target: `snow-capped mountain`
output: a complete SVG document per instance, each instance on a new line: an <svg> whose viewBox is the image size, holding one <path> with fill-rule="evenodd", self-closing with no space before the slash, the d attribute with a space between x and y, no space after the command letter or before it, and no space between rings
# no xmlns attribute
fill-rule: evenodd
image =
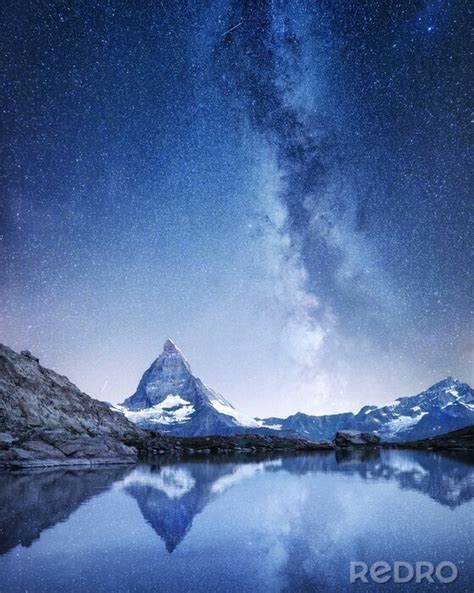
<svg viewBox="0 0 474 593"><path fill-rule="evenodd" d="M171 340L167 340L162 352L143 375L135 393L120 405L112 406L141 427L181 436L216 435L232 435L241 433L274 434L278 432L288 436L297 434L303 437L318 441L325 440L332 441L338 430L350 430L374 432L385 441L396 441L420 439L462 428L474 424L474 392L469 385L449 377L417 395L399 398L391 404L380 406L365 406L356 414L350 412L331 415L316 416L300 413L284 418L255 419L244 415L236 409L222 396L207 386L198 378L193 375L189 364L181 352Z"/></svg>
<svg viewBox="0 0 474 593"><path fill-rule="evenodd" d="M374 432L386 441L416 440L451 431L474 424L474 392L470 386L449 377L415 396L400 397L391 404L380 406L365 406L356 414L348 413L320 416L314 416L298 413L285 419L275 418L267 418L262 421L264 426L280 426L283 430L297 432L305 437L317 440L332 440L337 430L353 430Z"/></svg>
<svg viewBox="0 0 474 593"><path fill-rule="evenodd" d="M170 434L195 436L216 434L225 435L247 432L269 433L269 429L260 427L262 423L239 412L223 397L207 386L198 378L194 377L189 364L181 352L169 338L164 345L163 352L151 365L142 377L135 393L123 402L122 406L113 406L141 427L156 430Z"/></svg>

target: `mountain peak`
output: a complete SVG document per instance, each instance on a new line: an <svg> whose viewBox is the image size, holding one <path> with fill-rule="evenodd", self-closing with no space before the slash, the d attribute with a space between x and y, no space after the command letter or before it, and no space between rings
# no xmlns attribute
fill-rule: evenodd
<svg viewBox="0 0 474 593"><path fill-rule="evenodd" d="M181 354L181 353L173 341L169 338L165 341L163 348L163 352L170 353L174 353Z"/></svg>
<svg viewBox="0 0 474 593"><path fill-rule="evenodd" d="M457 386L461 383L460 382L451 376L449 376L444 379L436 383L429 388L429 390L439 390Z"/></svg>
<svg viewBox="0 0 474 593"><path fill-rule="evenodd" d="M159 357L156 360L154 364L161 363L167 360L169 361L174 360L181 363L186 369L191 374L191 369L189 364L186 358L183 353L169 337L164 343L163 350Z"/></svg>
<svg viewBox="0 0 474 593"><path fill-rule="evenodd" d="M184 356L171 339L166 339L162 352L144 373L134 394L125 400L121 407L125 414L140 425L160 429L177 434L228 434L245 431L249 428L256 430L261 428L260 423L236 410L225 398L205 385L201 380L193 375L189 364Z"/></svg>

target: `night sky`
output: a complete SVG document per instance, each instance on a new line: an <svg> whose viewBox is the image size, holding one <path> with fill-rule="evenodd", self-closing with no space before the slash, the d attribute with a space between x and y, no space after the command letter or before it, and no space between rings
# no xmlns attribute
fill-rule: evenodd
<svg viewBox="0 0 474 593"><path fill-rule="evenodd" d="M159 353L166 338L170 336L187 355L196 374L248 414L285 415L298 410L313 413L350 410L420 391L448 374L473 383L470 307L472 302L470 246L470 34L468 0L378 0L204 1L112 0L93 1L3 0L1 4L1 278L1 341L16 349L28 348L91 395L118 402L133 392L142 372Z"/></svg>

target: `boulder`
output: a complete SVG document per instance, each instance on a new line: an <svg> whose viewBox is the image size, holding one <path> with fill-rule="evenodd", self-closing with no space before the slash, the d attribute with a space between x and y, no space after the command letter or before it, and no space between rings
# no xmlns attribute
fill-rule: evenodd
<svg viewBox="0 0 474 593"><path fill-rule="evenodd" d="M26 357L34 361L39 363L39 358L36 357L32 355L31 351L27 350L23 350L20 352L21 356L22 356Z"/></svg>
<svg viewBox="0 0 474 593"><path fill-rule="evenodd" d="M380 438L375 434L366 432L348 431L338 431L335 436L334 443L337 447L360 447L377 446L380 442Z"/></svg>
<svg viewBox="0 0 474 593"><path fill-rule="evenodd" d="M0 450L0 466L4 465L16 467L45 467L67 465L103 464L112 463L135 463L137 459L137 450L109 437L105 438L82 436L70 436L65 440L61 440L51 444L44 441L35 436L34 439L26 440L6 450Z"/></svg>
<svg viewBox="0 0 474 593"><path fill-rule="evenodd" d="M15 440L15 438L9 433L4 432L0 432L0 450L3 449L7 449L12 446Z"/></svg>

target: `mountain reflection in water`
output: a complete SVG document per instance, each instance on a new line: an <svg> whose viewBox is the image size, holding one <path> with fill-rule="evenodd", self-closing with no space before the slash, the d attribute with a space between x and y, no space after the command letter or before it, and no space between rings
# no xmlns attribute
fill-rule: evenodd
<svg viewBox="0 0 474 593"><path fill-rule="evenodd" d="M122 490L135 499L144 519L164 542L169 553L173 552L191 529L194 518L202 512L209 503L240 482L263 472L284 472L297 475L314 474L315 480L320 473L344 474L375 482L395 482L400 489L418 491L443 505L454 508L470 501L474 496L474 466L469 455L457 454L444 455L436 453L395 450L384 451L372 450L342 450L334 453L292 456L274 458L253 456L205 458L182 461L155 459L132 468L114 467L86 470L62 470L38 472L11 472L0 474L0 554L4 554L17 545L30 546L40 535L42 531L67 520L72 513L87 501L111 488Z"/></svg>

